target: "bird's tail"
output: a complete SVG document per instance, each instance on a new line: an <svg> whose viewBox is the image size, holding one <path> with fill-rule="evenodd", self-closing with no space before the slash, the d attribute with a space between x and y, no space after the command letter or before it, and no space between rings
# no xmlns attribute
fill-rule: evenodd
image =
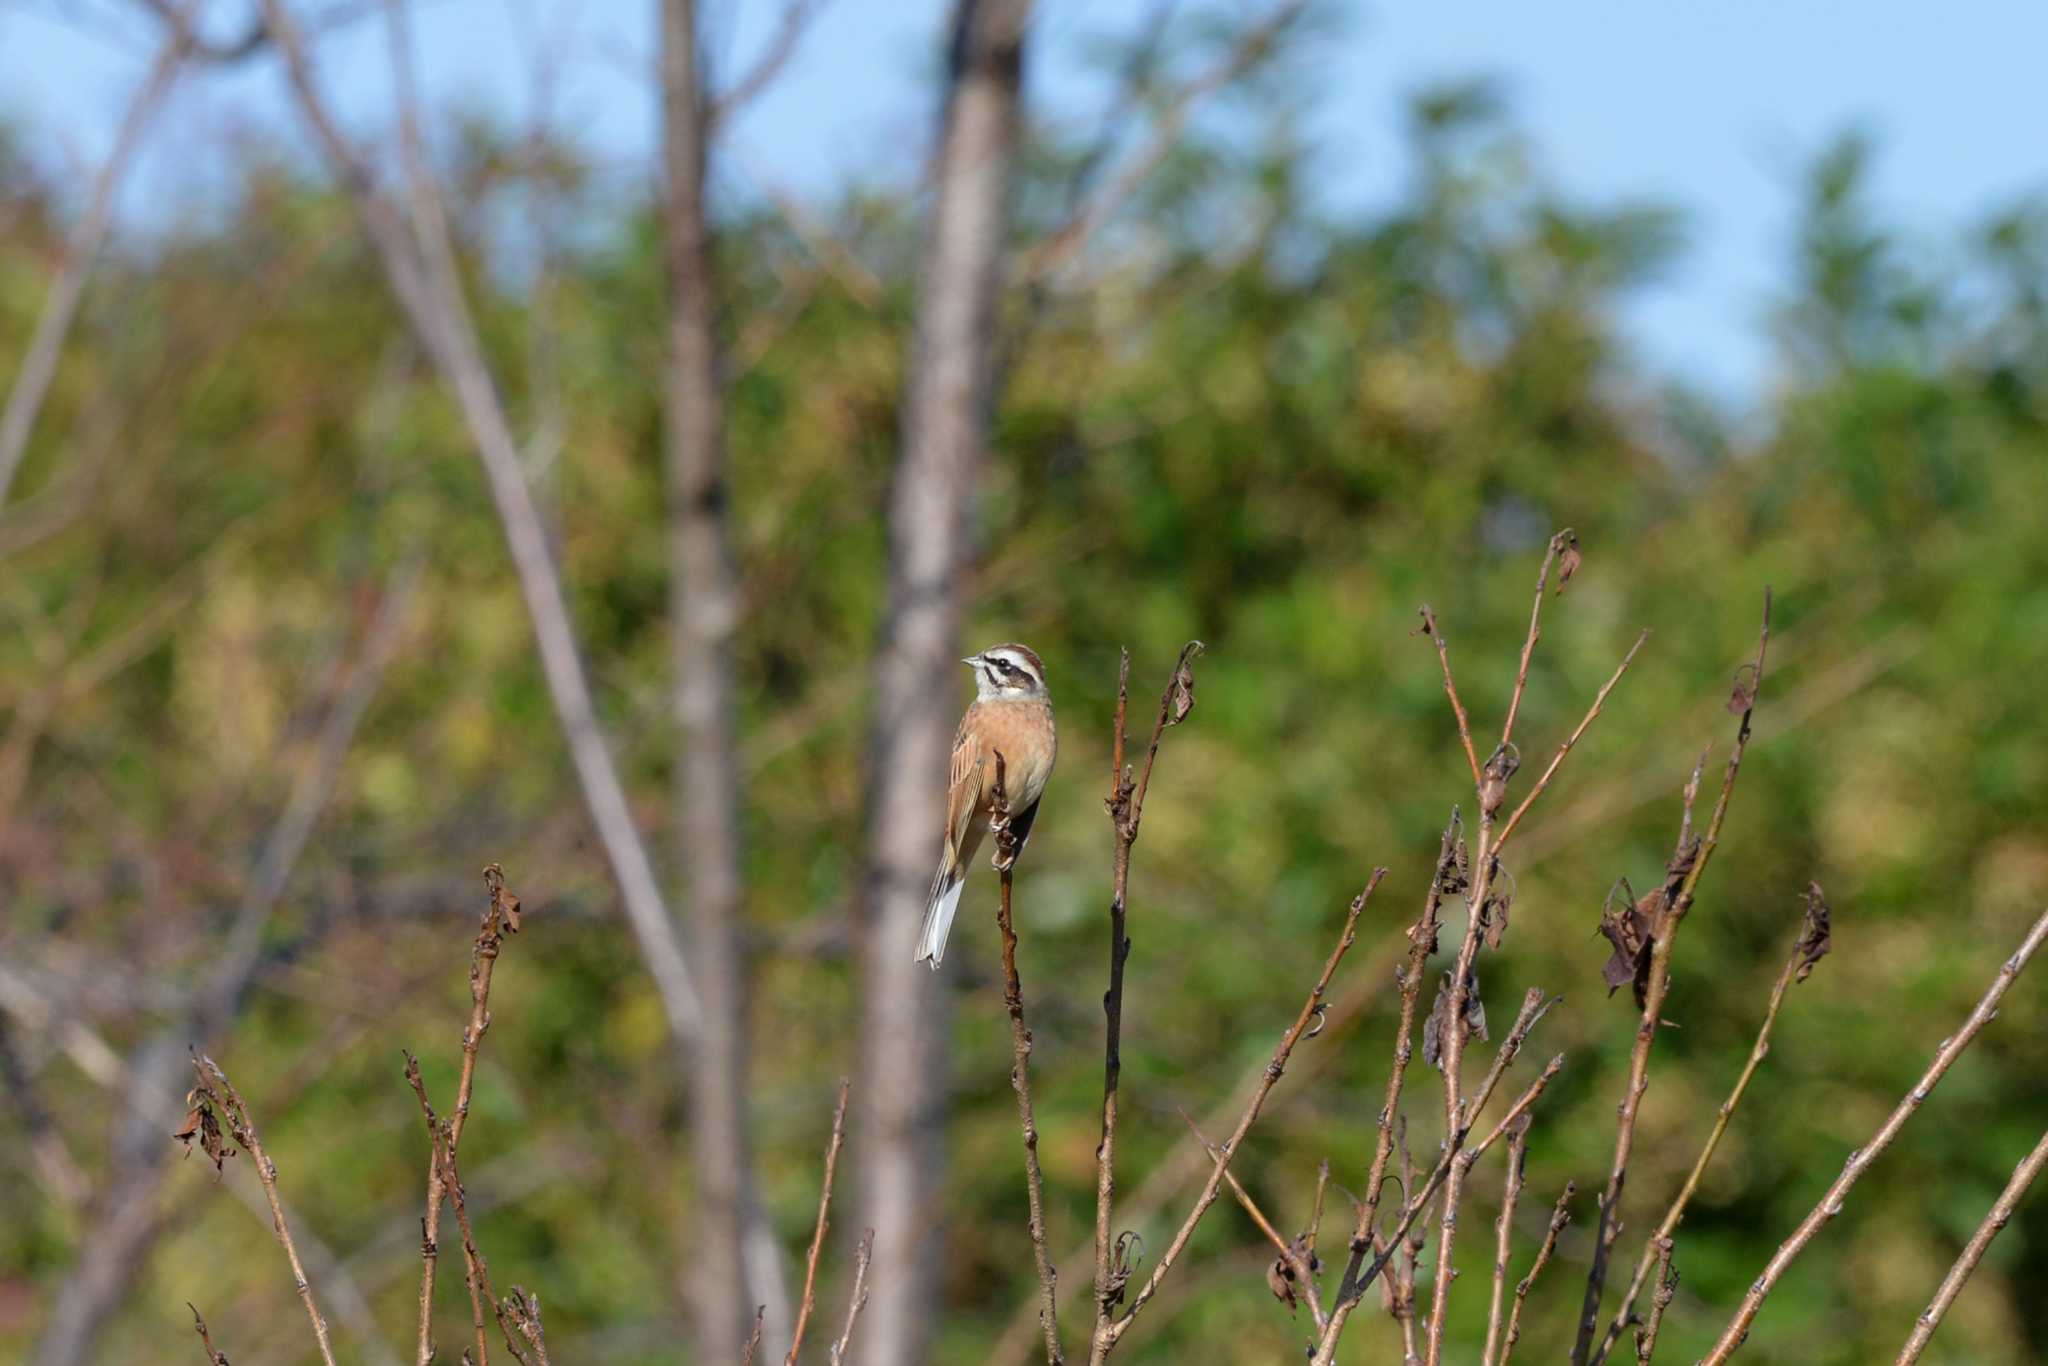
<svg viewBox="0 0 2048 1366"><path fill-rule="evenodd" d="M916 961L929 963L934 970L939 967L964 886L966 867L948 851L941 862L932 884L926 913L917 948Z"/></svg>

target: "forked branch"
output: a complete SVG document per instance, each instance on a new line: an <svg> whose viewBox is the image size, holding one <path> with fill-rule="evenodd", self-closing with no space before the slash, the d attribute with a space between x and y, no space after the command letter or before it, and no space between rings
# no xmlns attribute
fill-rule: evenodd
<svg viewBox="0 0 2048 1366"><path fill-rule="evenodd" d="M1866 1144L1851 1153L1840 1175L1813 1209L1774 1254L1750 1288L1711 1352L1704 1359L1703 1366L1720 1366L1743 1344L1763 1303L1789 1267L1819 1233L1841 1211L1848 1192L1881 1155L1959 1057L1996 1014L2000 1001L2048 936L2048 911L2044 911L2033 923L2018 949L2007 959L1962 1027L1942 1042L1926 1070Z"/></svg>

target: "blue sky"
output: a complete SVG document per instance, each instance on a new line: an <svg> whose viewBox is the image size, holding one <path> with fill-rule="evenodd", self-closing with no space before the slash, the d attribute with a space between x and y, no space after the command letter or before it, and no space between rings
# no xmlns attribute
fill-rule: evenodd
<svg viewBox="0 0 2048 1366"><path fill-rule="evenodd" d="M1763 315L1788 258L1792 188L1800 166L1837 131L1856 124L1880 139L1877 194L1889 217L1913 236L1936 242L2026 192L2048 192L2048 5L2034 0L1692 0L1555 0L1543 6L1497 0L1360 0L1310 64L1321 95L1311 133L1332 206L1371 208L1393 200L1407 173L1399 139L1404 98L1421 85L1478 74L1501 79L1546 171L1570 192L1598 202L1653 197L1684 209L1691 230L1682 262L1631 306L1626 323L1645 343L1655 373L1681 376L1739 401L1768 381ZM928 86L945 0L829 0L781 82L746 113L725 148L724 173L735 186L822 194L851 179L913 175L928 132ZM653 52L651 4L615 0L426 0L416 21L428 98L486 104L516 121L530 118L534 72L552 58L557 72L552 118L590 144L620 177L642 174L653 133L652 89L640 74ZM126 0L0 0L0 117L33 131L44 155L86 168L103 153L124 95L147 60L146 30L129 19ZM231 76L188 81L154 131L146 161L122 204L129 224L200 203L228 166L225 134L296 130L273 65L260 61ZM1119 30L1153 8L1151 0L1041 0L1034 36L1033 100L1040 114L1075 117L1086 106L1080 56L1090 34ZM324 49L325 78L361 127L375 128L388 107L382 31L375 25ZM711 0L716 47L728 67L743 66L781 10L780 0ZM212 0L210 12L231 17L239 0Z"/></svg>

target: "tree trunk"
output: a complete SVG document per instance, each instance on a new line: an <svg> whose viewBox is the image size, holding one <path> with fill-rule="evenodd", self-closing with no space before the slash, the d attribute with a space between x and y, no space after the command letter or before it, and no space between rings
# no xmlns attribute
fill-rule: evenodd
<svg viewBox="0 0 2048 1366"><path fill-rule="evenodd" d="M746 965L740 924L743 906L737 741L733 700L732 642L739 614L738 588L725 522L725 423L722 363L716 327L712 246L705 201L708 105L697 39L695 0L663 0L663 112L669 343L665 387L673 706L680 739L676 800L676 854L685 875L688 924L704 1020L691 1085L696 1194L687 1235L699 1361L738 1362L758 1303L777 1301L786 1320L786 1298L760 1282L775 1266L772 1237L765 1266L750 1264L747 1231L753 1194L746 1105ZM769 1324L772 1342L790 1329Z"/></svg>
<svg viewBox="0 0 2048 1366"><path fill-rule="evenodd" d="M1027 0L957 0L952 17L948 81L939 135L937 191L927 238L915 347L906 387L901 456L890 501L890 597L877 658L867 800L868 864L862 907L863 997L857 1172L862 1224L875 1228L870 1301L855 1344L863 1361L878 1366L914 1366L928 1355L936 1299L937 1129L942 1113L939 979L912 958L939 847L950 739L962 696L956 675L963 575L969 559L969 514L988 426L998 294L1006 248L1009 176L1017 140Z"/></svg>

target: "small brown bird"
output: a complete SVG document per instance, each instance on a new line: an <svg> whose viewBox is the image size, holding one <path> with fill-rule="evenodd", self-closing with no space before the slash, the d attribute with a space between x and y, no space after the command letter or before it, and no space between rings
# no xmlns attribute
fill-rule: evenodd
<svg viewBox="0 0 2048 1366"><path fill-rule="evenodd" d="M978 695L962 717L952 748L944 843L915 957L936 969L941 961L969 865L989 825L996 753L1001 752L1012 830L1020 853L1035 821L1041 795L1056 760L1057 738L1052 706L1039 656L1021 644L1006 642L963 660L974 671Z"/></svg>

